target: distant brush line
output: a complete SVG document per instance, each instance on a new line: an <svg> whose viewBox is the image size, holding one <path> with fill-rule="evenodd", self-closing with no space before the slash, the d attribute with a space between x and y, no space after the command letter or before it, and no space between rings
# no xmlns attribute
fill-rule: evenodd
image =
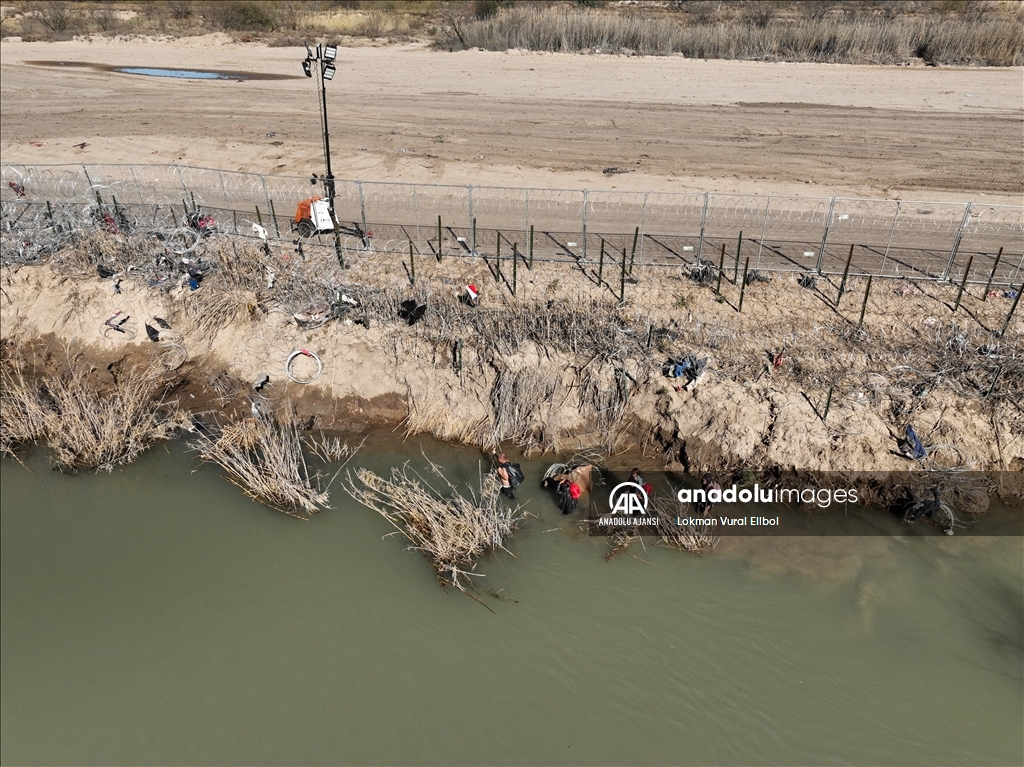
<svg viewBox="0 0 1024 767"><path fill-rule="evenodd" d="M765 20L761 23L719 22L715 17L707 23L684 24L671 17L616 14L528 5L509 9L487 19L470 21L459 29L459 35L448 34L440 45L450 50L480 48L499 51L516 49L557 52L589 52L617 53L627 51L642 55L683 55L691 58L765 60L862 64L898 64L918 59L934 65L1020 66L1024 61L1024 37L1020 33L1020 19L1009 15L972 18L885 19L881 17L848 19L841 17L789 20Z"/></svg>

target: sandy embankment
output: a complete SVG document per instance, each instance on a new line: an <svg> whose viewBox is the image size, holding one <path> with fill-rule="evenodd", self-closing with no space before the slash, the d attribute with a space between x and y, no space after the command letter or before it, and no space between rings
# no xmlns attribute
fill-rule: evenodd
<svg viewBox="0 0 1024 767"><path fill-rule="evenodd" d="M978 470L1024 470L1024 413L1004 398L995 405L962 388L954 376L916 376L900 366L920 364L908 349L961 335L969 360L1005 315L1010 301L968 297L957 316L949 312L956 293L953 286L923 285L928 294L897 296L890 282L870 300L864 329L874 341L850 343L839 337L858 320L863 285L855 282L839 313L829 305L836 286L825 282L815 290L800 289L790 277L748 287L742 315L736 311L739 288L725 284L725 302L717 302L713 290L675 275L655 286L641 276L631 306L617 313L627 329L637 317L647 317L675 335L653 343L652 351L602 363L589 355L527 343L514 353L503 353L464 324L447 327L445 338L464 340L462 376L454 369L451 342L431 343L440 331L428 321L411 328L399 320L371 325L335 321L313 330L300 329L267 289L222 294L214 292L215 273L195 294L185 288L164 293L126 280L117 296L108 280L63 278L44 266L4 271L1 319L5 344L27 348L37 338L35 360L57 365L66 358L65 346L86 347L98 381L106 380L108 364L131 355L149 355L161 347L147 340L142 323L153 316L165 317L182 336L188 384L176 394L192 411L246 413L253 395L249 383L268 373L267 397L293 400L302 419L316 414L319 428L355 432L377 423L408 423L443 438L479 441L494 428L496 379L521 373L552 382L546 396L524 404L524 425L543 446L565 453L591 446L643 449L653 461L677 465L684 459L694 471L725 468L856 471L907 470L913 465L893 452L906 423L912 423L927 445L941 445L939 463ZM419 267L417 296L441 296L472 280L483 288L483 310L516 311L518 307L544 307L551 298L582 302L601 296L614 311L610 294L575 275L537 270L522 277L519 298L513 299L493 282L481 262ZM677 391L658 369L668 355L690 352L709 357L708 373L693 391ZM300 347L315 351L324 362L322 377L305 387L289 382L283 365L289 354ZM382 271L372 260L352 267L353 283L373 270L376 285L412 295L399 268ZM118 309L134 317L135 339L102 332L104 320ZM619 410L610 423L580 393L591 384ZM616 397L615 367L626 369L635 380L624 403ZM1006 349L1021 349L1020 319L1015 320L1003 341ZM999 387L1020 387L1020 371L1011 364ZM223 396L223 372L241 381L233 396ZM203 308L214 305L228 323L212 322ZM826 422L821 419L829 387L836 387ZM949 352L941 367L956 367L963 355ZM778 370L769 364L772 354L785 355Z"/></svg>

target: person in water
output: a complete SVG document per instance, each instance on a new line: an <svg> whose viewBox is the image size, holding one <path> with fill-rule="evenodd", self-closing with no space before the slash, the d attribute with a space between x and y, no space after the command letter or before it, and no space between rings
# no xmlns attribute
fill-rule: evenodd
<svg viewBox="0 0 1024 767"><path fill-rule="evenodd" d="M512 468L507 458L506 454L503 452L496 455L497 465L495 472L501 484L501 493L510 499L515 500L512 479Z"/></svg>
<svg viewBox="0 0 1024 767"><path fill-rule="evenodd" d="M716 490L720 493L722 489L719 483L717 483L709 473L705 473L702 477L701 482L701 487L705 494L705 501L696 501L695 505L697 512L705 516L709 516L714 504L709 500L707 500L707 495L712 490Z"/></svg>
<svg viewBox="0 0 1024 767"><path fill-rule="evenodd" d="M573 513L576 509L578 500L582 493L580 486L567 475L561 479L557 488L558 501L561 512L565 515Z"/></svg>
<svg viewBox="0 0 1024 767"><path fill-rule="evenodd" d="M634 467L631 471L630 476L628 481L642 488L643 492L636 489L630 488L627 490L637 497L643 499L644 493L649 501L653 489L650 484L646 482L639 468Z"/></svg>

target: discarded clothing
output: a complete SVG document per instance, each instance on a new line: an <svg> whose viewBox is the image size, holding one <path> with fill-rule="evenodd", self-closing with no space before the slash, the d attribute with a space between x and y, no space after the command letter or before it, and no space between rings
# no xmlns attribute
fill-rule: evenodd
<svg viewBox="0 0 1024 767"><path fill-rule="evenodd" d="M903 524L910 524L919 519L924 518L928 519L939 526L946 535L953 535L956 518L950 506L941 501L938 487L931 487L932 499L918 499L910 488L906 489L904 498L897 500L890 508L893 513L902 518Z"/></svg>
<svg viewBox="0 0 1024 767"><path fill-rule="evenodd" d="M400 304L398 315L401 319L406 320L410 327L424 317L427 308L425 304L420 303L414 299L408 299Z"/></svg>
<svg viewBox="0 0 1024 767"><path fill-rule="evenodd" d="M912 426L913 425L907 424L905 431L907 451L914 460L919 460L928 456L926 451Z"/></svg>
<svg viewBox="0 0 1024 767"><path fill-rule="evenodd" d="M666 376L677 378L686 378L688 383L696 380L705 370L708 359L707 357L698 359L695 355L687 353L680 358L674 360L670 359L666 366Z"/></svg>
<svg viewBox="0 0 1024 767"><path fill-rule="evenodd" d="M717 275L717 268L707 263L691 264L688 269L688 277L699 284L704 285L709 284L714 281Z"/></svg>

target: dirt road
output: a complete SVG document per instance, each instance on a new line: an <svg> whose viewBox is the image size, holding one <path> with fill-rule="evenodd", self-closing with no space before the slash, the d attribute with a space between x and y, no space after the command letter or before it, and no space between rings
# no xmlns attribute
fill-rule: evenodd
<svg viewBox="0 0 1024 767"><path fill-rule="evenodd" d="M341 48L338 76L327 85L334 171L338 177L373 180L605 189L683 190L985 201L1020 205L1024 187L1024 82L1021 69L942 69L713 61L667 58L483 52L439 53L412 46ZM316 86L301 75L302 50L233 43L215 35L175 41L2 42L0 147L5 161L22 163L113 162L179 163L283 174L305 174L323 169ZM31 61L236 70L297 76L292 80L204 81L145 77L76 66L42 66ZM635 171L609 177L600 172L611 165Z"/></svg>

